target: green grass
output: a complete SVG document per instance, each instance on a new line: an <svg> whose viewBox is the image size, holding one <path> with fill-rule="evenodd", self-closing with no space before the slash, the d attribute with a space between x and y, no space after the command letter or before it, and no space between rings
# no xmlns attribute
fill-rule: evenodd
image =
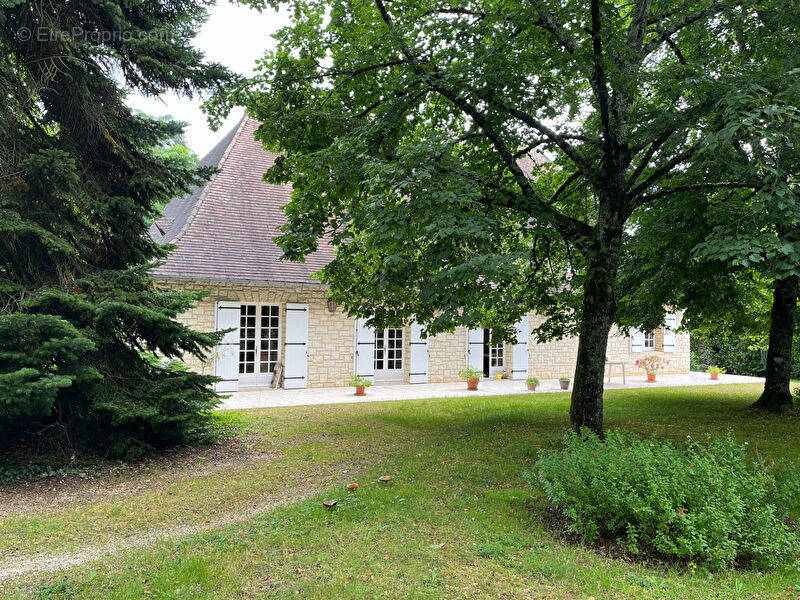
<svg viewBox="0 0 800 600"><path fill-rule="evenodd" d="M213 475L174 481L162 490L0 521L0 551L53 553L169 525L200 523L275 492L316 485L325 490L310 498L265 512L235 524L133 550L60 574L25 578L0 588L0 598L161 598L165 599L302 598L316 599L379 598L615 598L800 598L800 574L790 569L765 574L749 571L730 571L708 576L681 565L649 565L610 556L566 541L549 521L541 493L526 484L523 475L535 458L537 447L556 448L568 422L568 394L532 394L261 410L244 412L249 443L272 457L263 463L233 467ZM729 431L765 461L796 458L800 452L800 418L757 415L746 409L760 391L754 385L614 391L606 394L606 425L676 440ZM379 484L375 478L384 473L395 476L390 484ZM338 499L338 507L327 511L320 500ZM348 480L361 484L354 494L343 487Z"/></svg>

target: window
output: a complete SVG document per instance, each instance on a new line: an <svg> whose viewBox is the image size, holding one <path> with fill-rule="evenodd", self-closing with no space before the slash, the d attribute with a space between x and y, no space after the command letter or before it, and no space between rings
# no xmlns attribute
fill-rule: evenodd
<svg viewBox="0 0 800 600"><path fill-rule="evenodd" d="M490 357L490 367L500 367L500 368L504 367L504 344L497 344L495 345L490 345L489 349Z"/></svg>
<svg viewBox="0 0 800 600"><path fill-rule="evenodd" d="M260 373L272 373L278 360L279 324L279 306L274 306L262 305L261 310L260 360Z"/></svg>
<svg viewBox="0 0 800 600"><path fill-rule="evenodd" d="M240 337L239 374L255 373L255 367L256 327L256 305L242 305L240 309Z"/></svg>
<svg viewBox="0 0 800 600"><path fill-rule="evenodd" d="M643 348L654 350L655 348L655 332L648 332L644 334Z"/></svg>
<svg viewBox="0 0 800 600"><path fill-rule="evenodd" d="M280 337L279 314L280 307L273 305L242 304L240 308L240 333L239 374L267 374L272 373L279 358L279 341Z"/></svg>
<svg viewBox="0 0 800 600"><path fill-rule="evenodd" d="M375 332L375 342L374 365L375 370L398 370L402 369L403 340L403 329L389 328Z"/></svg>

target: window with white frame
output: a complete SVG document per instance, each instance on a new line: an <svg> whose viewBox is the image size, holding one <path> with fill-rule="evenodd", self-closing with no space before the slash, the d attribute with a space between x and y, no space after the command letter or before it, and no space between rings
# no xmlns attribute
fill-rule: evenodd
<svg viewBox="0 0 800 600"><path fill-rule="evenodd" d="M501 342L501 344L490 345L489 348L490 367L495 368L500 368L504 367L504 346Z"/></svg>
<svg viewBox="0 0 800 600"><path fill-rule="evenodd" d="M280 306L272 305L242 304L240 308L240 333L239 374L268 374L273 372L280 355L279 347L280 331Z"/></svg>
<svg viewBox="0 0 800 600"><path fill-rule="evenodd" d="M644 332L643 345L644 349L655 350L655 332Z"/></svg>
<svg viewBox="0 0 800 600"><path fill-rule="evenodd" d="M279 307L274 305L261 305L260 358L259 356L261 373L272 373L278 360L279 354L279 339L280 335L279 320Z"/></svg>
<svg viewBox="0 0 800 600"><path fill-rule="evenodd" d="M402 369L403 347L403 330L399 328L389 328L384 330L376 331L375 336L374 366L375 370L397 370Z"/></svg>

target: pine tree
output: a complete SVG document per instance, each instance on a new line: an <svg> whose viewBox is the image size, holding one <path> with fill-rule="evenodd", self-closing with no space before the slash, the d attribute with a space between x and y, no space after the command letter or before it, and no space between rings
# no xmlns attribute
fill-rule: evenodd
<svg viewBox="0 0 800 600"><path fill-rule="evenodd" d="M148 272L169 251L148 238L147 227L166 200L186 191L209 175L176 156L156 150L181 132L182 124L134 114L123 101L130 90L156 95L169 90L189 96L231 80L226 68L208 63L189 43L206 14L207 2L150 0L133 1L53 0L49 2L0 1L0 301L0 429L62 448L93 448L119 455L150 447L189 441L202 436L217 395L208 387L213 378L179 369L175 360L187 353L203 356L215 342L215 335L197 333L175 321L200 295L160 291Z"/></svg>

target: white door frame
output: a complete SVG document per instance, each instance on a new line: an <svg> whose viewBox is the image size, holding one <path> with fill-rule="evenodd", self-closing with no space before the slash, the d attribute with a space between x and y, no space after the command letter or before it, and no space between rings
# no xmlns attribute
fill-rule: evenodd
<svg viewBox="0 0 800 600"><path fill-rule="evenodd" d="M284 320L281 316L281 307L279 303L263 302L240 302L241 306L255 306L255 352L254 373L245 373L239 372L239 387L267 387L271 385L273 373L262 373L260 370L261 361L260 359L262 334L261 317L262 306L278 307L278 315L277 362L281 362L283 358L282 343L284 338L283 331L285 325ZM239 331L240 338L240 343L246 341L241 336L241 325ZM241 360L237 362L241 366Z"/></svg>
<svg viewBox="0 0 800 600"><path fill-rule="evenodd" d="M375 333L374 358L376 365L374 369L374 380L376 383L385 382L402 382L404 378L405 354L405 339L406 333L404 327L396 328L389 327ZM391 370L384 367L379 368L377 363L380 360L383 365L387 364L389 360L396 360L396 358L390 358L388 354L390 353L389 342L390 338L388 332L391 330L400 332L400 342L398 347L396 344L397 337L393 338L395 341L395 346L390 350L400 351L400 366ZM381 344L380 337L382 337L383 347L381 348ZM382 353L382 358L379 358L379 353Z"/></svg>

